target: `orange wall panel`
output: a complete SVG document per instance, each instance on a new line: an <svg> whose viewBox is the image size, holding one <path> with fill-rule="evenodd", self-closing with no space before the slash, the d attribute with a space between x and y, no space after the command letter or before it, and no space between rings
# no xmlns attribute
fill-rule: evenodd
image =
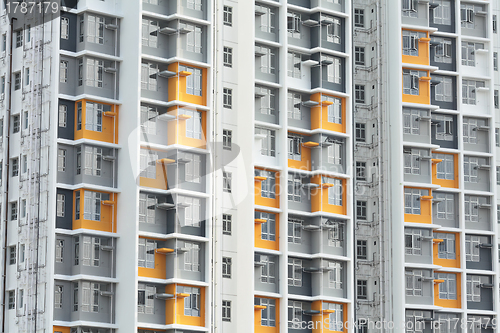
<svg viewBox="0 0 500 333"><path fill-rule="evenodd" d="M76 210L76 192L80 192L80 219L75 219L75 211L72 212L72 217L73 221L72 225L74 230L79 229L88 229L109 232L117 232L116 221L117 209L116 204L117 198L117 194L113 193L109 193L110 198L109 200L116 203L112 205L105 205L101 203L101 220L97 221L84 219L84 197L85 189L81 189L73 192L73 206ZM108 192L94 191L92 192L106 193Z"/></svg>
<svg viewBox="0 0 500 333"><path fill-rule="evenodd" d="M200 286L200 317L188 316L184 316L184 302L185 298L177 296L176 291L177 284L168 285L165 289L165 292L176 296L173 299L166 300L166 325L174 324L196 326L205 327L205 288ZM179 284L179 286L192 287L187 285Z"/></svg>
<svg viewBox="0 0 500 333"><path fill-rule="evenodd" d="M460 268L460 233L452 233L455 234L455 247L456 259L443 259L438 257L438 249L439 243L433 243L433 264L445 267ZM434 239L441 239L442 235L447 233L434 231Z"/></svg>
<svg viewBox="0 0 500 333"><path fill-rule="evenodd" d="M405 63L415 64L422 65L429 65L430 63L430 47L429 49L430 44L430 40L427 40L428 36L428 33L424 31L419 31L421 32L425 32L426 34L426 38L422 40L421 38L418 42L418 46L419 50L418 51L419 55L418 56L402 55L402 62ZM416 30L411 30L414 31L418 31Z"/></svg>
<svg viewBox="0 0 500 333"><path fill-rule="evenodd" d="M259 309L255 309L254 312L254 332L257 333L277 333L280 331L279 326L279 318L280 308L279 299L275 299L276 301L276 305L275 309L276 313L276 325L275 327L263 326L261 324L261 310ZM265 297L259 297L262 298L267 298Z"/></svg>
<svg viewBox="0 0 500 333"><path fill-rule="evenodd" d="M167 141L168 145L177 144L188 146L196 148L206 149L207 118L207 113L203 111L196 111L201 113L202 131L202 138L200 139L190 138L186 136L186 120L182 119L178 119L169 121L167 125ZM179 113L179 107L173 107L168 109L168 114L178 117Z"/></svg>
<svg viewBox="0 0 500 333"><path fill-rule="evenodd" d="M202 70L202 96L191 95L186 93L186 85L187 77L178 75L174 77L168 79L168 100L170 101L177 100L189 103L207 106L207 85L208 73L206 68L199 67L181 63L173 63L168 66L168 70L177 73L179 72L179 65L185 65L191 67L198 68Z"/></svg>
<svg viewBox="0 0 500 333"><path fill-rule="evenodd" d="M454 155L454 179L452 180L440 179L437 178L437 164L439 163L432 163L432 183L443 187L452 188L458 188L459 186L459 176L458 178L459 173L458 156L457 154L443 153L438 153L441 154ZM441 163L443 162L438 162Z"/></svg>
<svg viewBox="0 0 500 333"><path fill-rule="evenodd" d="M70 333L71 328L70 327L54 326L53 327L53 333Z"/></svg>
<svg viewBox="0 0 500 333"><path fill-rule="evenodd" d="M255 227L255 242L254 246L258 248L260 248L272 250L279 250L279 235L280 237L279 230L279 214L275 214L275 241L263 240L261 237L262 232L261 231L261 224L259 223L254 223Z"/></svg>
<svg viewBox="0 0 500 333"><path fill-rule="evenodd" d="M111 143L118 143L118 106L111 104L92 101L83 99L75 102L74 139L76 140L83 139L87 139L106 142ZM114 113L114 115L106 115L103 111L102 118L102 130L101 132L89 130L85 129L86 113L86 102L92 102L111 106L111 113ZM77 106L80 101L82 104L82 128L79 130L77 130L78 117L78 108Z"/></svg>
<svg viewBox="0 0 500 333"><path fill-rule="evenodd" d="M432 200L426 199L422 199L420 200L421 208L421 213L420 215L414 214L404 214L404 220L405 222L426 223L432 223ZM429 190L429 196L433 195L432 194L431 190L426 188L420 188L423 189Z"/></svg>
<svg viewBox="0 0 500 333"><path fill-rule="evenodd" d="M346 133L346 99L341 97L342 109L342 124L339 124L328 122L328 105L321 105L322 93L316 93L311 95L310 99L319 103L319 105L311 108L311 129L323 129L337 132ZM333 97L338 97L331 95L327 95Z"/></svg>
<svg viewBox="0 0 500 333"><path fill-rule="evenodd" d="M447 308L461 308L461 275L458 273L452 273L456 275L457 280L457 299L455 300L439 299L439 285L438 283L434 283L434 305ZM441 272L439 273L443 273L445 272Z"/></svg>
<svg viewBox="0 0 500 333"><path fill-rule="evenodd" d="M320 185L320 187L314 191L311 191L311 212L315 212L320 211L338 214L346 215L347 211L346 180L341 178L343 191L342 192L342 201L343 205L341 206L329 204L328 195L328 187L322 187L322 175L317 175L312 177L311 178L311 182Z"/></svg>
<svg viewBox="0 0 500 333"><path fill-rule="evenodd" d="M156 253L155 251L155 268L152 268L138 267L138 275L142 277L154 278L161 279L166 279L166 255L164 254ZM142 238L146 238L144 237L139 237Z"/></svg>
<svg viewBox="0 0 500 333"><path fill-rule="evenodd" d="M420 77L419 86L419 95L415 95L405 94L403 93L402 101L404 102L411 103L426 104L430 104L430 80L429 73L428 71L426 76L429 80L421 78ZM403 87L402 90L403 92Z"/></svg>
<svg viewBox="0 0 500 333"><path fill-rule="evenodd" d="M254 180L254 191L255 205L264 206L275 208L279 208L280 207L279 203L280 183L280 174L279 172L275 172L275 198L266 198L261 196L261 191L262 187L261 181ZM264 169L257 168L257 169L262 170ZM271 170L266 170L269 171Z"/></svg>

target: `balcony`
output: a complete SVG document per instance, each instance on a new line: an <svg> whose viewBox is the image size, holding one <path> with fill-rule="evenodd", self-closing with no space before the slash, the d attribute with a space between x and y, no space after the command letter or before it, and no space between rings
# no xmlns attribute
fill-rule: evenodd
<svg viewBox="0 0 500 333"><path fill-rule="evenodd" d="M109 232L116 232L116 206L117 194L113 193L98 191L94 191L82 188L78 190L73 191L73 195L66 198L69 199L71 198L74 206L74 214L69 214L63 219L71 219L73 216L72 225L72 230L83 229L88 229Z"/></svg>
<svg viewBox="0 0 500 333"><path fill-rule="evenodd" d="M491 271L492 267L492 256L493 246L490 236L476 235L466 234L465 239L466 267L467 269L480 270L484 270Z"/></svg>
<svg viewBox="0 0 500 333"><path fill-rule="evenodd" d="M435 191L433 192L432 207L432 220L434 224L440 225L444 227L453 228L458 228L459 218L458 194L447 192Z"/></svg>
<svg viewBox="0 0 500 333"><path fill-rule="evenodd" d="M117 44L120 36L120 20L115 17L104 16L96 15L91 12L85 12L77 16L67 13L62 16L69 20L68 25L69 37L66 39L61 38L61 49L74 52L89 51L101 53L113 56L119 56L119 48ZM93 26L93 34L89 31L79 31L80 35L77 37L75 32L77 32L77 25L81 28L89 29Z"/></svg>

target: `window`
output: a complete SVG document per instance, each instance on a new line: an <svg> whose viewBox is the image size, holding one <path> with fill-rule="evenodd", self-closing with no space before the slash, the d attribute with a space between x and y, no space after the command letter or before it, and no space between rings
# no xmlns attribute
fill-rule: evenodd
<svg viewBox="0 0 500 333"><path fill-rule="evenodd" d="M328 288L333 289L342 289L343 279L343 265L341 262L333 261L329 261L327 266L328 274Z"/></svg>
<svg viewBox="0 0 500 333"><path fill-rule="evenodd" d="M223 149L227 150L231 150L232 148L232 131L230 130L224 129L223 132Z"/></svg>
<svg viewBox="0 0 500 333"><path fill-rule="evenodd" d="M495 71L498 71L498 52L494 52L493 55L493 66Z"/></svg>
<svg viewBox="0 0 500 333"><path fill-rule="evenodd" d="M66 149L60 149L59 147L58 152L58 160L57 167L59 172L64 172L66 168Z"/></svg>
<svg viewBox="0 0 500 333"><path fill-rule="evenodd" d="M232 173L228 172L223 172L223 191L226 192L231 193L232 185Z"/></svg>
<svg viewBox="0 0 500 333"><path fill-rule="evenodd" d="M12 117L13 133L18 133L20 130L21 123L20 119L20 115L15 115Z"/></svg>
<svg viewBox="0 0 500 333"><path fill-rule="evenodd" d="M231 301L223 300L222 303L222 321L229 322L231 321Z"/></svg>
<svg viewBox="0 0 500 333"><path fill-rule="evenodd" d="M327 221L325 225L328 229L328 246L335 247L339 248L344 246L344 234L345 236L344 227L344 223L343 223L339 221Z"/></svg>
<svg viewBox="0 0 500 333"><path fill-rule="evenodd" d="M101 245L101 239L96 237L83 236L83 240L82 243L83 247L82 264L84 266L88 266L97 267L100 265L101 251L100 247Z"/></svg>
<svg viewBox="0 0 500 333"><path fill-rule="evenodd" d="M288 328L297 328L297 325L301 325L299 324L303 322L303 316L302 318L303 311L302 302L289 300L288 303Z"/></svg>
<svg viewBox="0 0 500 333"><path fill-rule="evenodd" d="M14 177L18 176L19 172L19 159L17 158L13 158L12 160L11 158L12 170L12 177Z"/></svg>
<svg viewBox="0 0 500 333"><path fill-rule="evenodd" d="M434 97L436 101L451 102L456 98L453 95L453 82L452 78L448 77L442 77L436 76L432 78L436 81L439 81L439 83L435 85L434 92Z"/></svg>
<svg viewBox="0 0 500 333"><path fill-rule="evenodd" d="M227 88L223 88L223 107L231 109L232 107L232 89Z"/></svg>
<svg viewBox="0 0 500 333"><path fill-rule="evenodd" d="M459 322L460 324L460 316L455 314L437 313L436 312L437 318L437 323L439 323L439 333L459 333L460 327ZM424 321L420 321L421 324ZM437 330L436 333L438 333Z"/></svg>
<svg viewBox="0 0 500 333"><path fill-rule="evenodd" d="M498 25L497 15L492 15L492 19L493 23L492 21L493 32L496 33L497 33L497 29Z"/></svg>
<svg viewBox="0 0 500 333"><path fill-rule="evenodd" d="M461 20L461 27L464 28L470 29L474 29L475 7L480 11L482 10L482 6L475 6L471 4L461 4L460 12Z"/></svg>
<svg viewBox="0 0 500 333"><path fill-rule="evenodd" d="M232 258L227 257L223 257L222 260L222 274L223 278L231 278L232 276Z"/></svg>
<svg viewBox="0 0 500 333"><path fill-rule="evenodd" d="M64 17L61 17L61 39L69 40L69 19Z"/></svg>
<svg viewBox="0 0 500 333"><path fill-rule="evenodd" d="M484 49L484 44L482 43L478 43L463 41L462 44L462 65L467 66L473 66L473 68L476 64L475 58L476 52L476 50Z"/></svg>
<svg viewBox="0 0 500 333"><path fill-rule="evenodd" d="M301 161L301 151L303 139L301 136L289 135L288 136L288 159L294 160Z"/></svg>
<svg viewBox="0 0 500 333"><path fill-rule="evenodd" d="M404 156L404 174L416 175L420 175L421 174L420 163L421 155L427 155L425 152L418 149L405 149L403 150Z"/></svg>
<svg viewBox="0 0 500 333"><path fill-rule="evenodd" d="M437 163L437 179L453 180L455 178L454 171L454 163L455 155L451 154L434 154L434 158L442 160L440 163Z"/></svg>
<svg viewBox="0 0 500 333"><path fill-rule="evenodd" d="M151 194L140 193L139 198L139 222L144 223L149 223L154 224L156 221L156 206L158 201L156 196Z"/></svg>
<svg viewBox="0 0 500 333"><path fill-rule="evenodd" d="M321 55L321 62L324 68L326 66L326 72L327 73L323 74L323 78L326 77L326 81L331 83L338 84L342 84L342 72L341 59L336 57L331 56Z"/></svg>
<svg viewBox="0 0 500 333"><path fill-rule="evenodd" d="M495 143L497 147L500 147L500 128L495 128Z"/></svg>
<svg viewBox="0 0 500 333"><path fill-rule="evenodd" d="M297 173L289 173L288 176L288 201L299 202L303 201L302 200L302 177Z"/></svg>
<svg viewBox="0 0 500 333"><path fill-rule="evenodd" d="M6 293L8 293L8 310L15 309L15 292L14 290L10 290Z"/></svg>
<svg viewBox="0 0 500 333"><path fill-rule="evenodd" d="M355 8L354 11L354 26L363 28L364 26L364 10Z"/></svg>
<svg viewBox="0 0 500 333"><path fill-rule="evenodd" d="M402 39L403 55L416 56L420 55L419 54L419 39L427 37L427 34L425 33L415 31L407 30L403 30L402 33Z"/></svg>
<svg viewBox="0 0 500 333"><path fill-rule="evenodd" d="M66 127L67 123L67 106L65 105L59 105L59 110L58 117L59 127Z"/></svg>
<svg viewBox="0 0 500 333"><path fill-rule="evenodd" d="M54 289L54 307L57 309L62 309L63 303L63 286L61 285L56 285Z"/></svg>
<svg viewBox="0 0 500 333"><path fill-rule="evenodd" d="M436 127L436 140L453 141L454 129L454 120L453 116L443 115L435 115L432 120L433 120Z"/></svg>
<svg viewBox="0 0 500 333"><path fill-rule="evenodd" d="M330 178L326 178L326 183L330 183L334 185L328 188L328 204L333 205L342 206L343 204L343 184L341 179Z"/></svg>
<svg viewBox="0 0 500 333"><path fill-rule="evenodd" d="M195 183L200 184L201 182L201 171L202 167L201 162L201 156L197 154L185 153L184 158L190 162L185 163L185 181L191 183Z"/></svg>
<svg viewBox="0 0 500 333"><path fill-rule="evenodd" d="M223 9L223 21L224 25L228 26L232 26L233 18L233 8L229 6L224 6Z"/></svg>
<svg viewBox="0 0 500 333"><path fill-rule="evenodd" d="M17 30L16 32L15 30L16 40L16 48L21 47L22 47L23 43L23 31L21 30Z"/></svg>
<svg viewBox="0 0 500 333"><path fill-rule="evenodd" d="M57 217L64 217L65 215L65 195L63 194L57 194Z"/></svg>
<svg viewBox="0 0 500 333"><path fill-rule="evenodd" d="M272 284L276 283L276 272L275 274L276 266L275 257L270 255L257 255L255 256L260 256L261 272L261 282L264 283L268 283Z"/></svg>
<svg viewBox="0 0 500 333"><path fill-rule="evenodd" d="M58 239L56 240L55 249L55 259L56 263L63 263L64 253L64 240Z"/></svg>
<svg viewBox="0 0 500 333"><path fill-rule="evenodd" d="M367 288L367 280L357 280L357 298L366 300L367 298L368 293Z"/></svg>
<svg viewBox="0 0 500 333"><path fill-rule="evenodd" d="M256 170L255 174L257 175L255 176L261 176L267 178L261 181L261 197L266 198L275 199L276 191L276 185L275 187L276 181L276 175L274 171L260 170Z"/></svg>
<svg viewBox="0 0 500 333"><path fill-rule="evenodd" d="M138 267L155 268L155 256L156 242L152 240L141 238L139 238L138 249Z"/></svg>
<svg viewBox="0 0 500 333"><path fill-rule="evenodd" d="M476 157L464 156L464 180L465 182L476 183L478 182L478 177L479 159Z"/></svg>
<svg viewBox="0 0 500 333"><path fill-rule="evenodd" d="M479 220L479 215L478 211L479 205L479 198L474 196L465 195L464 197L465 215L465 221L468 222L478 222Z"/></svg>
<svg viewBox="0 0 500 333"><path fill-rule="evenodd" d="M415 7L415 1L413 0L402 0L402 6L403 16L416 18L417 16L417 11Z"/></svg>
<svg viewBox="0 0 500 333"><path fill-rule="evenodd" d="M201 199L193 197L178 196L178 203L181 203L185 205L184 212L185 217L183 226L200 227L202 218L201 217Z"/></svg>
<svg viewBox="0 0 500 333"><path fill-rule="evenodd" d="M25 261L25 252L26 248L25 244L21 244L20 246L19 255L18 253L19 257L19 263L24 263Z"/></svg>
<svg viewBox="0 0 500 333"><path fill-rule="evenodd" d="M301 70L302 59L302 55L298 53L289 51L287 54L287 76L292 78L296 78L300 79L302 77Z"/></svg>
<svg viewBox="0 0 500 333"><path fill-rule="evenodd" d="M155 107L143 105L142 104L140 108L141 110L141 129L143 133L148 134L156 135L157 133L157 125L158 109Z"/></svg>
<svg viewBox="0 0 500 333"><path fill-rule="evenodd" d="M275 10L269 7L261 5L256 5L255 8L255 13L260 16L260 25L257 19L256 26L260 26L260 31L267 33L275 33Z"/></svg>
<svg viewBox="0 0 500 333"><path fill-rule="evenodd" d="M198 96L202 96L202 84L203 78L202 73L202 69L193 67L181 66L179 66L179 70L182 71L186 71L191 73L191 75L187 76L186 81L186 93L192 95Z"/></svg>
<svg viewBox="0 0 500 333"><path fill-rule="evenodd" d="M495 90L494 91L494 106L497 110L500 106L499 90L497 89Z"/></svg>
<svg viewBox="0 0 500 333"><path fill-rule="evenodd" d="M426 72L420 72L416 70L403 69L403 94L415 95L419 95L419 87L420 77L423 76L427 76Z"/></svg>
<svg viewBox="0 0 500 333"><path fill-rule="evenodd" d="M322 97L322 101L332 102L327 105L327 110L328 114L327 117L327 121L331 123L342 124L342 100L339 98L331 96L323 95Z"/></svg>
<svg viewBox="0 0 500 333"><path fill-rule="evenodd" d="M443 240L443 242L439 243L438 246L438 258L443 259L456 259L456 250L455 246L456 242L456 235L454 234L448 234L440 233L435 236Z"/></svg>
<svg viewBox="0 0 500 333"><path fill-rule="evenodd" d="M224 46L223 49L223 62L224 66L228 67L232 67L233 61L233 48Z"/></svg>
<svg viewBox="0 0 500 333"><path fill-rule="evenodd" d="M303 223L303 220L292 218L288 218L288 243L299 244L301 244L301 239Z"/></svg>
<svg viewBox="0 0 500 333"><path fill-rule="evenodd" d="M500 168L498 165L496 168L496 181L497 185L500 185Z"/></svg>
<svg viewBox="0 0 500 333"><path fill-rule="evenodd" d="M441 25L451 25L451 1L449 0L438 0L433 2L433 4L437 4L437 8L436 6L432 11L433 11L433 20L434 24Z"/></svg>
<svg viewBox="0 0 500 333"><path fill-rule="evenodd" d="M434 46L434 61L438 63L442 63L451 64L453 60L452 56L453 54L453 46L452 40L448 38L434 37L433 36L432 41L432 42L436 44L436 46Z"/></svg>
<svg viewBox="0 0 500 333"><path fill-rule="evenodd" d="M334 310L329 312L328 317L327 316L329 325L328 326L324 325L331 331L342 332L348 322L344 323L344 319L343 315L344 311L343 308L343 304L323 302L323 310Z"/></svg>
<svg viewBox="0 0 500 333"><path fill-rule="evenodd" d="M24 82L25 86L28 86L30 82L30 70L29 68L25 68L24 73L25 74L24 78Z"/></svg>
<svg viewBox="0 0 500 333"><path fill-rule="evenodd" d="M202 10L202 0L187 0L187 8L190 9L200 11Z"/></svg>
<svg viewBox="0 0 500 333"><path fill-rule="evenodd" d="M299 39L301 38L301 24L302 26L301 14L296 12L290 12L290 10L287 14L287 27L288 37Z"/></svg>
<svg viewBox="0 0 500 333"><path fill-rule="evenodd" d="M356 123L355 126L355 131L356 141L359 142L366 142L366 124L364 123Z"/></svg>
<svg viewBox="0 0 500 333"><path fill-rule="evenodd" d="M184 270L186 271L199 272L200 270L200 245L196 243L186 242L184 242L184 247L187 251L183 254L184 258Z"/></svg>
<svg viewBox="0 0 500 333"><path fill-rule="evenodd" d="M87 20L88 21L87 28L87 42L101 44L105 43L104 42L104 27L105 21L104 17L97 16L93 15L88 15Z"/></svg>
<svg viewBox="0 0 500 333"><path fill-rule="evenodd" d="M288 286L302 287L302 271L303 267L302 264L302 260L298 259L288 258Z"/></svg>
<svg viewBox="0 0 500 333"><path fill-rule="evenodd" d="M366 181L366 162L356 162L356 180L361 181Z"/></svg>
<svg viewBox="0 0 500 333"><path fill-rule="evenodd" d="M24 198L21 202L21 217L24 218L26 217L27 209L27 200L25 199Z"/></svg>
<svg viewBox="0 0 500 333"><path fill-rule="evenodd" d="M473 262L480 262L480 244L481 246L480 237L478 236L470 235L466 235L465 238L465 245L466 261Z"/></svg>
<svg viewBox="0 0 500 333"><path fill-rule="evenodd" d="M326 41L329 42L337 44L341 44L342 39L341 34L342 36L342 23L340 18L335 17L328 15L322 14L320 17L320 21L325 25L326 33Z"/></svg>
<svg viewBox="0 0 500 333"><path fill-rule="evenodd" d="M409 296L421 296L423 295L422 288L422 278L423 274L422 270L406 270L405 272L406 284L406 295Z"/></svg>
<svg viewBox="0 0 500 333"><path fill-rule="evenodd" d="M419 110L403 108L403 130L404 134L420 135L420 112Z"/></svg>
<svg viewBox="0 0 500 333"><path fill-rule="evenodd" d="M17 264L16 263L16 256L17 258L16 250L16 246L14 245L9 247L9 265Z"/></svg>
<svg viewBox="0 0 500 333"><path fill-rule="evenodd" d="M439 298L441 299L456 300L457 298L457 293L456 274L450 273L435 273L435 278L437 279L444 280L444 282L440 283L439 284Z"/></svg>
<svg viewBox="0 0 500 333"><path fill-rule="evenodd" d="M18 309L23 309L24 307L24 291L23 289L19 289L18 292Z"/></svg>
<svg viewBox="0 0 500 333"><path fill-rule="evenodd" d="M467 275L466 287L467 295L467 301L470 302L481 302L481 277L479 276L475 276Z"/></svg>
<svg viewBox="0 0 500 333"><path fill-rule="evenodd" d="M99 177L102 173L102 154L103 156L102 148L93 147L85 146L84 153L85 151L85 156L84 175L90 175Z"/></svg>
<svg viewBox="0 0 500 333"><path fill-rule="evenodd" d="M359 220L366 220L367 218L367 202L365 201L356 201L356 218Z"/></svg>
<svg viewBox="0 0 500 333"><path fill-rule="evenodd" d="M276 229L275 214L271 213L269 213L257 212L257 217L255 218L259 218L264 220L267 222L261 223L261 239L264 240L271 241L275 241L276 239Z"/></svg>
<svg viewBox="0 0 500 333"><path fill-rule="evenodd" d="M330 164L342 165L343 149L343 141L339 140L335 140L330 138L327 138L326 142L330 144L327 148L327 162Z"/></svg>
<svg viewBox="0 0 500 333"><path fill-rule="evenodd" d="M141 89L146 90L153 91L157 91L158 83L157 85L158 80L157 75L159 71L159 68L157 64L144 62L141 65Z"/></svg>
<svg viewBox="0 0 500 333"><path fill-rule="evenodd" d="M265 306L265 308L261 310L261 326L272 327L276 327L276 301L275 299L265 298L255 298L255 301L256 305L260 305Z"/></svg>
<svg viewBox="0 0 500 333"><path fill-rule="evenodd" d="M275 74L276 72L276 50L272 48L259 45L261 46L256 46L256 52L258 53L258 57L260 60L260 65L256 65L260 68L260 72L264 73L265 74Z"/></svg>
<svg viewBox="0 0 500 333"><path fill-rule="evenodd" d="M0 99L3 99L4 97L5 89L6 85L5 76L2 76L0 79Z"/></svg>
<svg viewBox="0 0 500 333"><path fill-rule="evenodd" d="M138 286L138 313L150 314L154 314L154 303L156 291L156 287L139 283Z"/></svg>
<svg viewBox="0 0 500 333"><path fill-rule="evenodd" d="M259 127L255 127L255 134L259 135L259 134L263 136L264 137L260 140L261 142L261 155L268 156L273 156L273 158L276 154L276 134L275 130L268 129Z"/></svg>
<svg viewBox="0 0 500 333"><path fill-rule="evenodd" d="M274 115L276 114L275 105L276 105L275 100L275 89L272 89L261 86L256 86L256 92L258 99L259 97L260 104L260 112L261 114L270 115Z"/></svg>
<svg viewBox="0 0 500 333"><path fill-rule="evenodd" d="M185 120L186 126L186 137L201 140L203 135L202 122L202 116L201 112L184 108L179 110L179 114L190 116L190 119Z"/></svg>
<svg viewBox="0 0 500 333"><path fill-rule="evenodd" d="M142 22L142 46L150 47L153 48L157 48L158 46L158 33L160 29L159 22L155 20L145 19L143 17Z"/></svg>
<svg viewBox="0 0 500 333"><path fill-rule="evenodd" d="M420 197L425 194L422 193L424 193L428 194L428 190L422 190L411 188L406 188L404 189L405 201L405 214L410 214L421 215Z"/></svg>
<svg viewBox="0 0 500 333"><path fill-rule="evenodd" d="M406 228L405 231L405 254L408 255L422 255L422 230L418 229Z"/></svg>
<svg viewBox="0 0 500 333"><path fill-rule="evenodd" d="M355 85L355 102L358 103L364 104L365 102L365 86L363 85Z"/></svg>
<svg viewBox="0 0 500 333"><path fill-rule="evenodd" d="M455 210L454 206L455 196L451 193L436 193L436 198L440 200L437 204L437 218L440 219L444 219L453 220L455 217Z"/></svg>
<svg viewBox="0 0 500 333"><path fill-rule="evenodd" d="M100 221L101 219L101 201L109 199L109 194L85 190L84 193L84 214L83 218L87 220ZM79 213L80 208L79 205L75 208L75 213L81 214Z"/></svg>
<svg viewBox="0 0 500 333"><path fill-rule="evenodd" d="M21 87L21 73L19 72L15 73L14 74L14 90L19 90Z"/></svg>
<svg viewBox="0 0 500 333"><path fill-rule="evenodd" d="M100 88L104 87L103 86L104 61L90 58L86 58L86 79L85 81L87 86ZM90 103L87 103L87 107L88 105Z"/></svg>
<svg viewBox="0 0 500 333"><path fill-rule="evenodd" d="M86 282L82 282L82 299L81 312L99 312L100 283Z"/></svg>
<svg viewBox="0 0 500 333"><path fill-rule="evenodd" d="M77 283L73 283L73 311L78 311L78 299L79 301L78 292L78 283L76 282Z"/></svg>
<svg viewBox="0 0 500 333"><path fill-rule="evenodd" d="M185 49L186 51L195 53L202 54L203 48L202 28L201 26L185 23L181 23L181 28L185 28L189 31L186 35L185 40L186 40Z"/></svg>
<svg viewBox="0 0 500 333"><path fill-rule="evenodd" d="M367 241L365 240L357 240L356 243L356 253L357 259L362 260L367 260Z"/></svg>
<svg viewBox="0 0 500 333"><path fill-rule="evenodd" d="M232 233L232 215L228 214L223 214L222 216L223 230L223 234L226 235L231 235Z"/></svg>
<svg viewBox="0 0 500 333"><path fill-rule="evenodd" d="M288 92L287 95L287 115L288 119L302 120L302 112L301 108L302 104L302 96L300 93L296 93Z"/></svg>

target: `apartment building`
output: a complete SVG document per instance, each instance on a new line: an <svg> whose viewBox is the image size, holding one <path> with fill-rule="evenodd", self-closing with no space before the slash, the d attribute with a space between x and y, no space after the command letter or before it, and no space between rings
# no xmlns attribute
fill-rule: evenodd
<svg viewBox="0 0 500 333"><path fill-rule="evenodd" d="M499 307L498 187L500 176L496 151L500 144L498 55L500 40L497 30L500 4L492 0L66 0L50 3L55 12L14 15L12 3L0 3L0 151L2 270L2 332L107 333L272 332L422 332L496 332Z"/></svg>

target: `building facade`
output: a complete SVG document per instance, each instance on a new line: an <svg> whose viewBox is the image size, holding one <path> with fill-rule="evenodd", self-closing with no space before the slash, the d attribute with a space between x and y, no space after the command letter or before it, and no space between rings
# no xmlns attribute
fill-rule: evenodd
<svg viewBox="0 0 500 333"><path fill-rule="evenodd" d="M24 6L1 2L0 106L2 283L2 332L116 333L263 332L360 332L496 332L499 308L498 245L500 162L497 157L500 135L498 52L500 3L490 0L71 0L48 2L48 13L15 14Z"/></svg>

